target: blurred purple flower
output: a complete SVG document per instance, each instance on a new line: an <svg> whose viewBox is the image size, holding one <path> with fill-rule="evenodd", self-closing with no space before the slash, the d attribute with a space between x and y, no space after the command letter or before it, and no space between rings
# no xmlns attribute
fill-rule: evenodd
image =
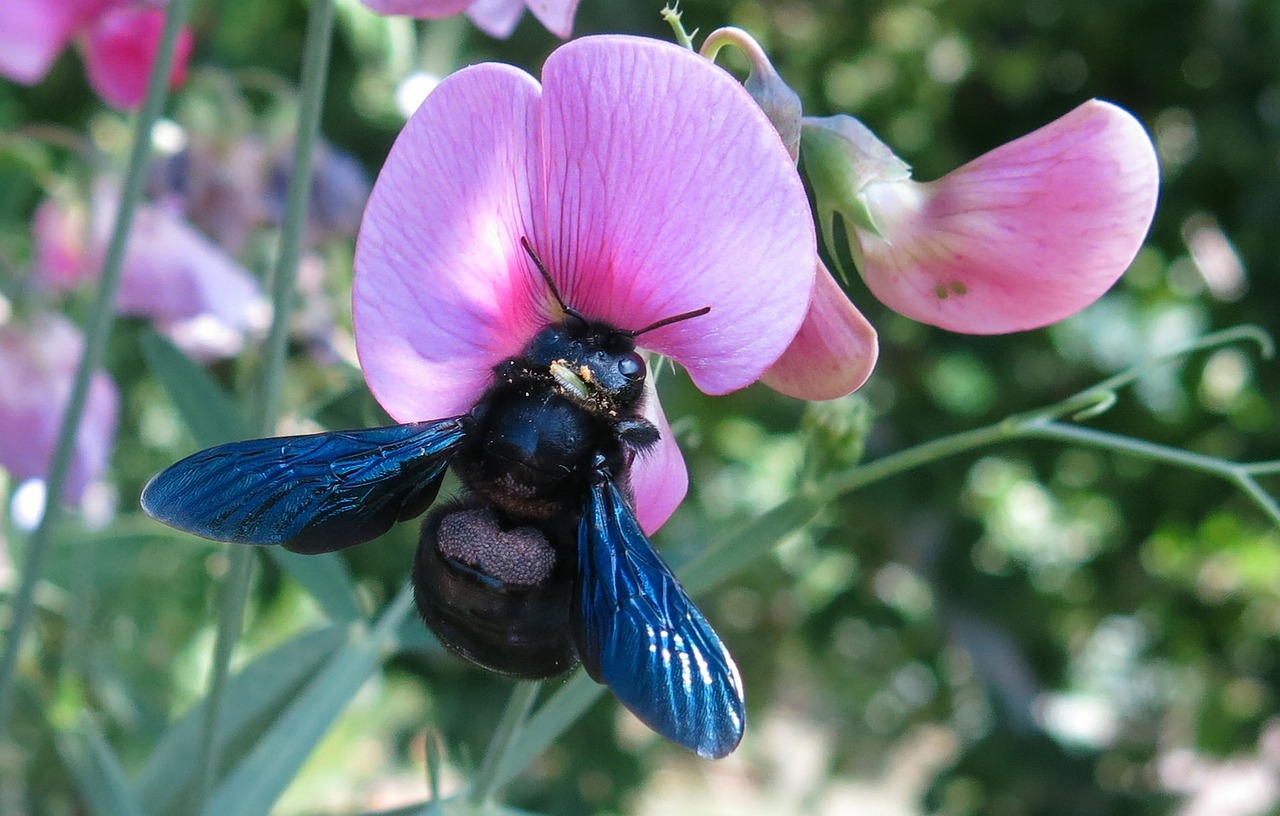
<svg viewBox="0 0 1280 816"><path fill-rule="evenodd" d="M813 285L816 241L802 185L784 146L759 108L728 74L687 50L653 40L618 36L584 37L559 48L546 60L541 83L509 65L485 64L464 69L444 80L406 124L374 185L357 245L354 308L357 350L370 388L387 411L402 423L466 413L489 384L495 364L522 350L540 328L560 318L558 307L520 245L525 236L544 260L566 302L590 318L633 329L687 311L710 306L709 314L644 334L643 345L682 363L699 389L723 394L754 382L793 340L805 314ZM684 496L688 474L653 394L645 408L662 433L660 447L633 463L632 476L638 518L649 532L660 526Z"/></svg>
<svg viewBox="0 0 1280 816"><path fill-rule="evenodd" d="M510 37L526 8L550 31L563 39L569 38L579 0L361 0L367 7L381 14L410 16L429 19L438 19L465 12L479 28L495 38Z"/></svg>
<svg viewBox="0 0 1280 816"><path fill-rule="evenodd" d="M371 188L369 178L362 165L354 156L320 140L316 146L312 161L312 180L308 212L309 242L318 243L331 236L353 235L357 232ZM267 209L273 221L282 223L286 204L287 190L292 170L292 152L282 150L270 170L265 193Z"/></svg>
<svg viewBox="0 0 1280 816"><path fill-rule="evenodd" d="M232 356L241 351L247 337L263 332L269 321L269 308L256 279L227 254L167 207L144 204L137 209L125 259L116 307L118 314L147 318L191 356L206 360ZM111 185L101 185L94 197L91 225L86 229L85 219L91 217L83 208L52 197L37 209L34 223L36 278L52 291L65 291L78 282L99 273L116 210L118 192Z"/></svg>
<svg viewBox="0 0 1280 816"><path fill-rule="evenodd" d="M36 314L24 327L14 323L0 325L0 464L17 482L46 476L70 393L75 371L83 350L83 339L78 329L64 317L55 313ZM104 475L112 448L119 409L119 397L115 384L104 371L94 374L64 494L66 500L78 503L87 487Z"/></svg>
<svg viewBox="0 0 1280 816"><path fill-rule="evenodd" d="M59 54L74 40L78 40L91 86L102 99L115 107L127 109L139 107L144 97L148 73L156 57L164 21L164 11L152 3L135 0L3 0L0 4L0 74L23 84L34 84L43 79ZM183 30L179 37L170 83L175 88L185 80L186 68L192 45L192 33Z"/></svg>

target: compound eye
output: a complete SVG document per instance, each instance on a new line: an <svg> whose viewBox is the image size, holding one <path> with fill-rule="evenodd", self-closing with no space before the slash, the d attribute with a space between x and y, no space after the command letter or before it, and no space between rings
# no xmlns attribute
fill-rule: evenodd
<svg viewBox="0 0 1280 816"><path fill-rule="evenodd" d="M632 381L643 380L645 373L645 364L643 358L637 353L633 351L623 356L618 363L618 370L627 380Z"/></svg>

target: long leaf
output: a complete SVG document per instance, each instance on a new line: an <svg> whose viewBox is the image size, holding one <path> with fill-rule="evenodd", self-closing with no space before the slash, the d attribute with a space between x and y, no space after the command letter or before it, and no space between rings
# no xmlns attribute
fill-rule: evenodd
<svg viewBox="0 0 1280 816"><path fill-rule="evenodd" d="M198 445L208 447L250 437L252 432L239 407L219 386L207 372L158 334L149 331L142 339L142 347L149 367L171 398ZM279 566L302 584L335 622L348 623L363 618L356 589L344 562L337 554L301 556L276 547L265 550Z"/></svg>
<svg viewBox="0 0 1280 816"><path fill-rule="evenodd" d="M372 630L357 626L350 627L348 640L324 665L263 736L241 759L215 790L204 812L206 816L255 816L268 814L273 804L293 780L305 761L339 715L395 645L397 631L412 604L412 594L407 587L396 597Z"/></svg>
<svg viewBox="0 0 1280 816"><path fill-rule="evenodd" d="M85 803L96 816L144 816L144 811L129 785L121 763L92 717L85 715L77 728L58 731L55 735L55 744Z"/></svg>
<svg viewBox="0 0 1280 816"><path fill-rule="evenodd" d="M221 719L218 737L221 744L238 744L257 737L270 723L272 718L327 659L339 651L346 641L344 628L329 626L299 635L253 661L228 681L227 694L228 703ZM194 773L204 714L204 702L193 707L171 725L154 747L134 785L137 798L152 816L174 812L188 791Z"/></svg>

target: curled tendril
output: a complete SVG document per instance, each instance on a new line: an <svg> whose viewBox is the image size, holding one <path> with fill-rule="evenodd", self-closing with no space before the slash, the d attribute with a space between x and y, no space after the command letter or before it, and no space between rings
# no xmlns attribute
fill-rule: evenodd
<svg viewBox="0 0 1280 816"><path fill-rule="evenodd" d="M1117 401L1116 391L1132 383L1159 366L1178 361L1201 352L1239 343L1251 342L1257 345L1261 359L1269 360L1275 355L1275 342L1269 333L1256 325L1244 324L1208 334L1182 348L1155 356L1113 376L1103 380L1053 405L1028 414L1027 418L1055 418L1069 416L1076 421L1091 419L1110 409Z"/></svg>
<svg viewBox="0 0 1280 816"><path fill-rule="evenodd" d="M1071 414L1070 418L1074 421L1079 422L1094 418L1106 412L1117 403L1118 397L1114 390L1095 391L1085 395L1092 399L1092 403Z"/></svg>
<svg viewBox="0 0 1280 816"><path fill-rule="evenodd" d="M682 14L679 9L678 2L664 7L660 13L663 19L673 30L674 36L678 44L691 51L695 51L692 38L698 33L696 28L691 34L684 29L682 21Z"/></svg>

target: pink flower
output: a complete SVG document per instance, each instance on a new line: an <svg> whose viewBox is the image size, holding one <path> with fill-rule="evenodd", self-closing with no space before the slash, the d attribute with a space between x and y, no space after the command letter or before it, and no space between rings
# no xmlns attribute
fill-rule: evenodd
<svg viewBox="0 0 1280 816"><path fill-rule="evenodd" d="M1138 120L1121 108L1094 99L1040 129L984 155L931 183L912 181L909 168L857 121L847 117L806 121L804 154L818 193L820 214L827 223L835 210L843 214L852 235L850 249L869 288L884 304L914 319L961 333L992 334L1037 328L1068 317L1098 299L1126 269L1139 250L1153 218L1158 190L1158 163L1151 140ZM845 165L837 174L833 162Z"/></svg>
<svg viewBox="0 0 1280 816"><path fill-rule="evenodd" d="M495 38L510 37L526 8L550 31L563 39L570 37L574 16L579 0L361 0L367 7L381 14L410 16L429 19L438 19L465 12L479 28Z"/></svg>
<svg viewBox="0 0 1280 816"><path fill-rule="evenodd" d="M35 316L25 329L13 324L0 326L0 464L18 481L46 476L83 347L83 338L76 327L59 314L48 313ZM119 395L113 382L105 372L98 372L92 378L85 415L78 433L73 460L64 495L69 501L78 502L88 485L103 477L112 448L119 408Z"/></svg>
<svg viewBox="0 0 1280 816"><path fill-rule="evenodd" d="M466 413L488 386L495 364L521 351L540 328L559 319L558 308L519 242L526 236L545 263L567 303L588 317L631 330L686 311L710 307L709 314L643 334L642 345L682 363L697 386L711 394L723 394L754 382L791 342L804 317L813 285L815 239L803 189L783 144L757 106L729 75L688 51L658 41L622 36L585 37L559 48L545 62L541 84L509 65L485 64L465 69L444 80L406 124L374 186L357 244L354 310L357 349L370 388L387 411L401 423ZM680 501L687 486L684 464L653 394L646 409L663 434L659 448L634 462L632 477L639 520L649 532L661 525Z"/></svg>
<svg viewBox="0 0 1280 816"><path fill-rule="evenodd" d="M164 10L134 0L4 0L0 5L0 74L23 84L35 84L45 76L60 52L74 39L79 39L90 83L98 95L111 105L121 108L136 108L143 102L148 74L156 56L164 20ZM180 34L170 81L174 88L183 82L192 45L191 32L185 31Z"/></svg>
<svg viewBox="0 0 1280 816"><path fill-rule="evenodd" d="M232 356L243 348L245 337L262 331L268 321L268 307L256 278L179 216L165 207L145 204L137 208L126 254L116 308L120 314L147 318L191 355L206 360ZM99 274L115 215L117 191L105 184L95 193L91 228L85 229L85 209L51 198L37 209L34 228L37 279L52 291L64 291L81 281Z"/></svg>

